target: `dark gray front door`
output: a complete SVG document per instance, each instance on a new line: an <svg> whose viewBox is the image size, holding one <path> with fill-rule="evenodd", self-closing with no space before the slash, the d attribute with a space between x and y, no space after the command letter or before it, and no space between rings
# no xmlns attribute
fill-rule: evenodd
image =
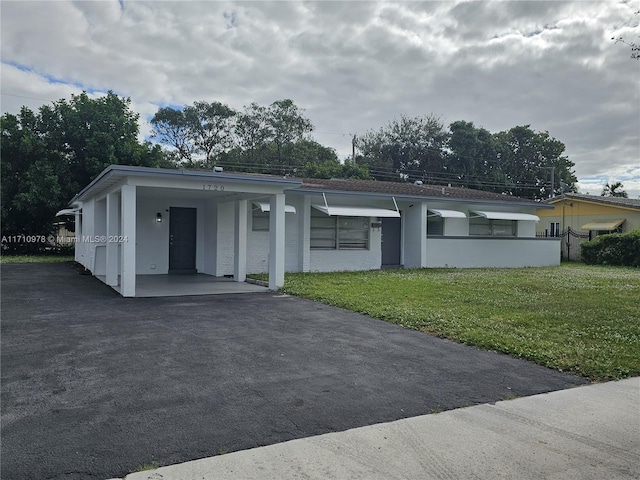
<svg viewBox="0 0 640 480"><path fill-rule="evenodd" d="M169 274L196 273L196 232L197 208L170 207L169 244Z"/></svg>
<svg viewBox="0 0 640 480"><path fill-rule="evenodd" d="M401 218L382 218L382 266L400 266L400 261L401 228Z"/></svg>

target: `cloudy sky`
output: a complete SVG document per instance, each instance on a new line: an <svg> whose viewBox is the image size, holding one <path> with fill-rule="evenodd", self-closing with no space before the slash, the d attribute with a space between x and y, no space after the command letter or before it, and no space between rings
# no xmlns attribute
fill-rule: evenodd
<svg viewBox="0 0 640 480"><path fill-rule="evenodd" d="M313 136L322 144L335 148L342 159L350 153L351 135L382 127L395 117L435 114L446 124L463 119L494 132L525 124L565 142L567 155L574 163L581 193L599 194L605 182L621 181L632 198L640 197L640 60L630 59L630 46L610 40L621 36L628 42L639 42L640 1L536 1L408 2L320 1L316 2L130 1L1 1L1 112L17 113L23 104L33 108L84 90L97 96L109 90L132 99L134 109L141 114L141 132L149 134L149 120L160 106L181 106L198 100L219 101L238 109L252 102L267 105L278 99L292 98L317 128Z"/></svg>

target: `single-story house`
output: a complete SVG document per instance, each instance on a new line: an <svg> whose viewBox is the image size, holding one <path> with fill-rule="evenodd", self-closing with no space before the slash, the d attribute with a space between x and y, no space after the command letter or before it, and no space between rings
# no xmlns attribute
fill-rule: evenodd
<svg viewBox="0 0 640 480"><path fill-rule="evenodd" d="M214 277L231 276L238 282L244 282L247 274L268 272L270 289L276 289L284 285L284 272L367 270L388 267L514 267L559 265L559 239L536 238L537 209L552 208L533 201L471 189L416 184L340 179L304 179L255 174L223 172L219 167L212 171L176 170L114 165L107 168L71 200L76 222L75 260L126 297L136 296L136 276L203 273Z"/></svg>
<svg viewBox="0 0 640 480"><path fill-rule="evenodd" d="M600 234L615 233L626 233L640 227L640 199L635 199L577 194L573 193L566 193L560 196L547 200L546 204L553 206L553 209L538 209L537 214L541 219L536 229L538 236L547 236L558 237L569 229L575 232L584 234L588 238L592 238Z"/></svg>

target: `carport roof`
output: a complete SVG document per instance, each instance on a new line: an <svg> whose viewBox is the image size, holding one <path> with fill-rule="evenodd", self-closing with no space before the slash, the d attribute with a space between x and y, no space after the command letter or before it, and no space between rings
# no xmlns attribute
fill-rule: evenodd
<svg viewBox="0 0 640 480"><path fill-rule="evenodd" d="M281 186L286 189L298 187L302 184L301 180L272 175L218 172L210 170L196 170L143 167L120 165L111 165L104 170L88 185L72 199L70 203L81 201L90 196L115 184L123 178L129 176L157 178L178 178L199 181L225 180L249 184L268 184L276 186Z"/></svg>

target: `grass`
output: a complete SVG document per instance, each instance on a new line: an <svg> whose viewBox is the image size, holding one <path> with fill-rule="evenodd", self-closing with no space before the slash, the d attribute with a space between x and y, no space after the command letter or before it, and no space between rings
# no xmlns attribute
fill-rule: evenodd
<svg viewBox="0 0 640 480"><path fill-rule="evenodd" d="M595 380L608 380L640 375L640 269L564 264L554 268L502 269L437 269L326 273L307 273L287 274L283 292L316 300L424 332L481 348L502 352L552 368L577 374Z"/></svg>
<svg viewBox="0 0 640 480"><path fill-rule="evenodd" d="M0 263L4 264L13 263L54 263L71 261L75 260L73 255L64 255L60 256L52 255L0 255Z"/></svg>
<svg viewBox="0 0 640 480"><path fill-rule="evenodd" d="M149 464L145 464L138 467L130 472L130 473L134 473L148 471L157 469L160 465L157 461L153 461Z"/></svg>

